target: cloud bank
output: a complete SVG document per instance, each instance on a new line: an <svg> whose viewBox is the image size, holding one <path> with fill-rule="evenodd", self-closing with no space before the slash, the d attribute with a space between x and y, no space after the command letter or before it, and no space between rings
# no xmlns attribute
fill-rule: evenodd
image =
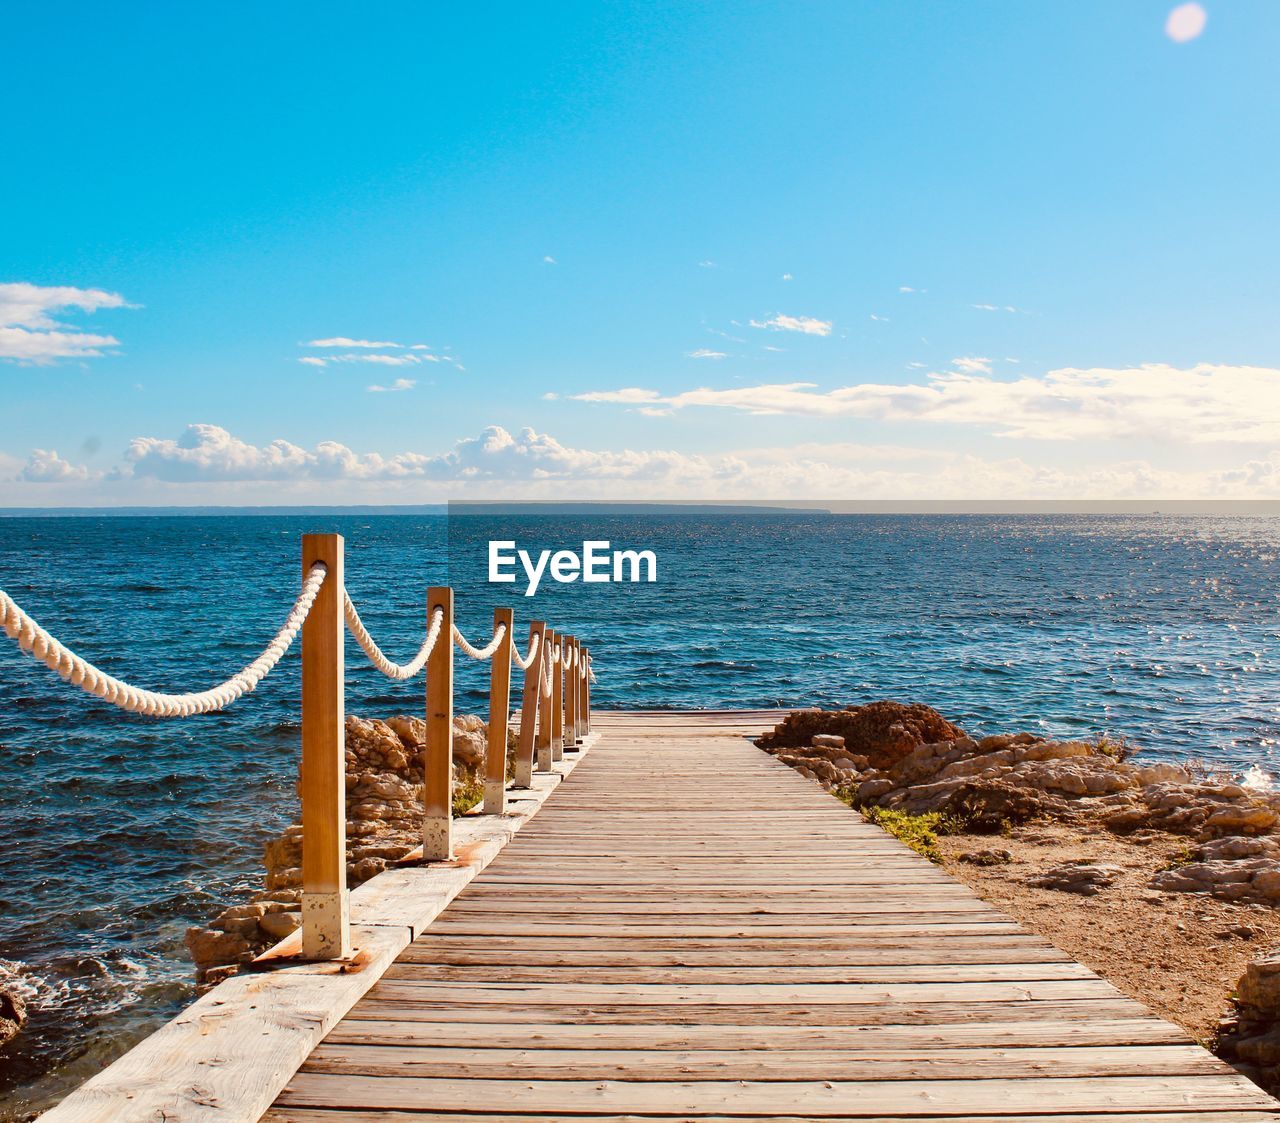
<svg viewBox="0 0 1280 1123"><path fill-rule="evenodd" d="M176 438L139 437L130 442L123 463L106 473L92 472L48 450L35 450L25 463L1 455L0 497L18 503L155 503L422 502L469 496L482 498L813 499L1247 499L1280 498L1280 447L1212 471L1162 466L1129 455L1068 467L1032 463L1020 456L985 455L883 444L809 443L791 447L757 447L710 456L667 449L595 449L576 447L528 427L514 433L492 425L442 451L360 452L334 440L306 447L282 438L257 446L214 424L193 424Z"/></svg>

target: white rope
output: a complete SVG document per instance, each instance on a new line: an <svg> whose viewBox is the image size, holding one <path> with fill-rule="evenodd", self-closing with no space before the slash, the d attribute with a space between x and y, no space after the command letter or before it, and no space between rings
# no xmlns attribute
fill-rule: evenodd
<svg viewBox="0 0 1280 1123"><path fill-rule="evenodd" d="M517 648L513 645L511 651L511 658L514 665L521 670L527 670L532 664L537 655L540 644L541 634L535 634L531 639L529 649L525 656L521 657Z"/></svg>
<svg viewBox="0 0 1280 1123"><path fill-rule="evenodd" d="M452 628L453 638L459 648L472 658L481 661L487 660L494 655L501 643L506 633L506 624L500 624L496 630L490 642L483 648L477 648L466 639L455 624Z"/></svg>
<svg viewBox="0 0 1280 1123"><path fill-rule="evenodd" d="M550 699L552 695L553 679L551 668L554 661L554 656L551 658L543 658L542 663L541 688L541 694L544 699ZM548 646L547 652L553 652L554 648Z"/></svg>
<svg viewBox="0 0 1280 1123"><path fill-rule="evenodd" d="M418 652L410 662L402 665L395 663L388 659L372 638L361 620L353 603L344 590L344 614L350 631L373 665L389 678L402 681L416 676L424 667L438 638L442 625L444 613L442 608L437 608L433 613L426 638Z"/></svg>
<svg viewBox="0 0 1280 1123"><path fill-rule="evenodd" d="M308 572L298 596L283 625L257 658L224 682L199 693L167 694L141 689L107 674L69 650L42 628L0 589L0 623L8 636L68 682L122 709L157 717L186 716L223 709L254 688L272 669L290 646L313 604L327 573L324 563L315 563Z"/></svg>

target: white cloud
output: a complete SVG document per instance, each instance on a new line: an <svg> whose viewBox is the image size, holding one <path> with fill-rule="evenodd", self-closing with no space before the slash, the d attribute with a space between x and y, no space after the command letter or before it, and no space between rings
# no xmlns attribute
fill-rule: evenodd
<svg viewBox="0 0 1280 1123"><path fill-rule="evenodd" d="M84 289L68 286L39 286L24 282L0 284L0 359L39 365L49 364L59 359L100 357L109 349L120 345L115 336L86 333L75 329L53 316L71 310L92 313L97 310L130 307L121 295L97 289Z"/></svg>
<svg viewBox="0 0 1280 1123"><path fill-rule="evenodd" d="M389 386L374 384L366 387L367 392L381 393L407 391L412 390L416 385L416 380L405 378L398 378Z"/></svg>
<svg viewBox="0 0 1280 1123"><path fill-rule="evenodd" d="M694 407L721 408L761 415L852 417L901 422L920 421L970 426L1003 437L1054 441L1151 439L1163 442L1280 445L1280 369L1206 364L1184 369L1155 364L1123 369L1058 369L1040 377L1024 376L1005 381L980 373L988 360L967 359L967 371L930 374L924 383L894 384L861 383L821 392L808 381L725 389L700 388L670 395L636 387L576 395L578 400L638 404L676 410Z"/></svg>
<svg viewBox="0 0 1280 1123"><path fill-rule="evenodd" d="M34 449L29 459L18 474L18 480L31 483L61 483L87 480L90 476L90 472L85 466L75 465L64 459L54 450Z"/></svg>
<svg viewBox="0 0 1280 1123"><path fill-rule="evenodd" d="M700 348L687 353L687 357L698 359L705 359L720 360L727 357L727 353L722 352L706 348Z"/></svg>
<svg viewBox="0 0 1280 1123"><path fill-rule="evenodd" d="M870 316L870 320L878 322L889 322L889 317L884 316L873 313Z"/></svg>
<svg viewBox="0 0 1280 1123"><path fill-rule="evenodd" d="M1165 30L1169 38L1178 43L1188 42L1198 37L1203 31L1207 22L1207 13L1199 3L1190 2L1179 5L1171 10L1167 18Z"/></svg>
<svg viewBox="0 0 1280 1123"><path fill-rule="evenodd" d="M446 354L435 354L412 348L407 351L391 354L370 351L366 352L351 352L318 356L299 356L297 362L316 367L323 367L333 364L355 363L399 367L420 365L424 363L444 363L453 365L459 370L466 370L454 356Z"/></svg>
<svg viewBox="0 0 1280 1123"><path fill-rule="evenodd" d="M972 308L979 310L994 312L1019 313L1025 311L1014 306L1000 306L992 304L982 303L971 304Z"/></svg>
<svg viewBox="0 0 1280 1123"><path fill-rule="evenodd" d="M718 268L717 262L710 260L703 260L698 262L699 267L706 268Z"/></svg>
<svg viewBox="0 0 1280 1123"><path fill-rule="evenodd" d="M991 359L984 357L960 357L952 360L952 365L959 371L970 374L980 373L991 374Z"/></svg>
<svg viewBox="0 0 1280 1123"><path fill-rule="evenodd" d="M553 257L549 255L544 255L542 259L543 263L551 265L555 265L558 264L557 260Z"/></svg>
<svg viewBox="0 0 1280 1123"><path fill-rule="evenodd" d="M781 277L781 281L788 282L793 280L793 275L789 273L784 273Z"/></svg>
<svg viewBox="0 0 1280 1123"><path fill-rule="evenodd" d="M901 293L908 294L915 293L919 290L911 286L902 285L897 289Z"/></svg>
<svg viewBox="0 0 1280 1123"><path fill-rule="evenodd" d="M754 320L748 321L751 327L759 329L781 330L821 336L829 336L833 326L831 322L805 316L795 317L783 314L779 314L762 321Z"/></svg>
<svg viewBox="0 0 1280 1123"><path fill-rule="evenodd" d="M312 340L299 345L313 348L372 349L394 349L403 348L405 344L389 341L377 341L339 337Z"/></svg>

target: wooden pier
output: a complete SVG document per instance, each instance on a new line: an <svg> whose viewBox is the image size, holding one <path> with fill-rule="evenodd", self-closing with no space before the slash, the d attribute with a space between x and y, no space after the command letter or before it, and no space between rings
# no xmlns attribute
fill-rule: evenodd
<svg viewBox="0 0 1280 1123"><path fill-rule="evenodd" d="M1255 1121L1280 1119L1280 1104L1170 1025L1010 918L743 738L777 719L775 714L597 714L602 741L540 814L398 959L316 1048L265 1116L273 1123L339 1123L343 1120L853 1119Z"/></svg>
<svg viewBox="0 0 1280 1123"><path fill-rule="evenodd" d="M434 867L379 875L353 896L353 938L358 950L396 930L397 951L374 953L363 978L323 965L300 992L281 989L304 968L289 967L156 1035L50 1113L55 1119L258 1119L294 1123L450 1121L782 1119L1234 1123L1280 1120L1280 1104L1152 1013L749 742L776 714L596 713L587 754L568 753L548 788L484 870L434 904L421 896ZM316 979L330 983L331 1017L299 1018L298 992L324 1006ZM459 851L474 846L462 819ZM473 834L489 816L472 816Z"/></svg>

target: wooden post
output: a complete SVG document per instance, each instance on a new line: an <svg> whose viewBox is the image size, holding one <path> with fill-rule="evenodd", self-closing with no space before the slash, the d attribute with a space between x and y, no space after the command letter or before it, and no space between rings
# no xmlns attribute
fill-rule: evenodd
<svg viewBox="0 0 1280 1123"><path fill-rule="evenodd" d="M566 650L565 697L564 748L568 750L576 748L578 736L577 721L577 711L578 693L576 687L576 668L569 669L578 647L576 637L570 636L566 642Z"/></svg>
<svg viewBox="0 0 1280 1123"><path fill-rule="evenodd" d="M453 726L453 590L448 587L433 587L428 591L427 608L428 627L437 608L443 610L443 618L438 638L426 665L426 744L424 752L424 784L423 859L428 860L448 860L452 858L452 748Z"/></svg>
<svg viewBox="0 0 1280 1123"><path fill-rule="evenodd" d="M503 814L506 809L506 775L511 669L511 654L513 643L513 608L494 608L494 631L504 627L505 633L491 659L491 674L485 784L483 811L487 814Z"/></svg>
<svg viewBox="0 0 1280 1123"><path fill-rule="evenodd" d="M530 623L528 652L531 648L534 640L538 638L538 652L526 669L523 687L519 746L515 765L514 786L518 788L530 788L532 781L535 743L538 727L542 659L546 641L544 636L545 622L536 620Z"/></svg>
<svg viewBox="0 0 1280 1123"><path fill-rule="evenodd" d="M542 684L540 680L537 688L540 696L537 744L537 769L542 772L550 772L553 761L554 720L553 716L555 696L553 685L550 697L541 697ZM556 635L553 629L544 629L542 646L543 656L541 660L546 676L554 680L554 667L551 663L552 651L556 641Z"/></svg>
<svg viewBox="0 0 1280 1123"><path fill-rule="evenodd" d="M553 668L551 708L552 714L552 762L563 760L564 734L564 705L563 690L565 659L568 652L567 638L557 635L561 648L561 659Z"/></svg>
<svg viewBox="0 0 1280 1123"><path fill-rule="evenodd" d="M581 701L580 715L584 737L590 733L590 698L589 649L582 648L582 676L580 686Z"/></svg>
<svg viewBox="0 0 1280 1123"><path fill-rule="evenodd" d="M579 643L579 665L575 682L578 700L577 713L578 735L580 741L586 738L587 730L586 705L583 687L587 654L587 649Z"/></svg>
<svg viewBox="0 0 1280 1123"><path fill-rule="evenodd" d="M302 834L302 955L309 960L345 959L351 956L348 892L346 888L345 731L344 695L343 538L336 534L307 534L302 539L303 578L317 561L325 564L328 572L302 628L302 745L300 779Z"/></svg>

